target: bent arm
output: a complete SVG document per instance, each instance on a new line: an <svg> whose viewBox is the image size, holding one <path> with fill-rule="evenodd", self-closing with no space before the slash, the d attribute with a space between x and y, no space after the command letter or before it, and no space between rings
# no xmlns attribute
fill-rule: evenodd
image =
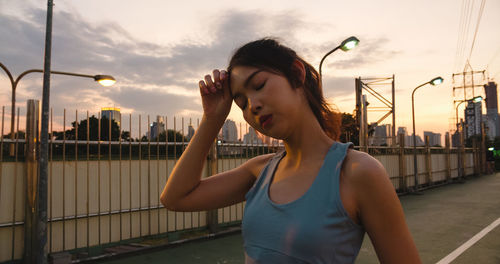
<svg viewBox="0 0 500 264"><path fill-rule="evenodd" d="M174 168L168 179L160 198L163 205L170 210L176 210L179 206L179 202L197 187L200 183L203 167L208 153L222 125L223 119L207 119L204 115L198 129L180 158Z"/></svg>
<svg viewBox="0 0 500 264"><path fill-rule="evenodd" d="M352 178L356 189L356 197L359 217L373 244L380 262L381 263L421 263L417 249L406 223L404 213L397 195L384 167L375 159L367 154L358 152L356 161L358 164L353 172L355 174Z"/></svg>
<svg viewBox="0 0 500 264"><path fill-rule="evenodd" d="M197 211L215 209L234 204L243 201L246 193L252 186L260 170L273 154L264 155L253 158L236 168L201 180L203 167L209 150L222 124L215 120L203 118L199 127L188 146L175 166L165 186L160 198L163 205L168 209L174 211Z"/></svg>

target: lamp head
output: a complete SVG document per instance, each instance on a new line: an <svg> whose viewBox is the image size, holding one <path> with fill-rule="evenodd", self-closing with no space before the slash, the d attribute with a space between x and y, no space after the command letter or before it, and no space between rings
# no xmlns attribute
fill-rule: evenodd
<svg viewBox="0 0 500 264"><path fill-rule="evenodd" d="M477 96L472 99L474 103L481 102L483 100L482 96Z"/></svg>
<svg viewBox="0 0 500 264"><path fill-rule="evenodd" d="M359 39L353 36L351 36L343 41L340 46L340 49L344 51L348 51L352 49L358 45L359 41Z"/></svg>
<svg viewBox="0 0 500 264"><path fill-rule="evenodd" d="M114 77L110 75L95 75L94 78L94 80L98 82L102 85L105 86L109 86L113 85L116 81Z"/></svg>
<svg viewBox="0 0 500 264"><path fill-rule="evenodd" d="M443 82L443 78L441 77L437 77L433 79L429 82L431 85L438 85L442 83Z"/></svg>

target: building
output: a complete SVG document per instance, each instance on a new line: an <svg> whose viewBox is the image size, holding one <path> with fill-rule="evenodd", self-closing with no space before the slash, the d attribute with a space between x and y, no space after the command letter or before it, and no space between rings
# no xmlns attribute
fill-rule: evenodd
<svg viewBox="0 0 500 264"><path fill-rule="evenodd" d="M148 139L153 140L151 139L156 139L160 134L165 132L165 126L164 119L163 117L158 115L156 121L151 124L150 123L150 128L149 132Z"/></svg>
<svg viewBox="0 0 500 264"><path fill-rule="evenodd" d="M383 125L379 125L374 127L374 131L372 135L368 138L369 145L380 146L388 146L392 144L391 125L389 124L385 124Z"/></svg>
<svg viewBox="0 0 500 264"><path fill-rule="evenodd" d="M243 139L243 143L248 144L259 144L263 143L261 139L258 136L255 131L252 127L249 127L249 129L248 133L244 135Z"/></svg>
<svg viewBox="0 0 500 264"><path fill-rule="evenodd" d="M195 130L193 126L191 125L193 124L189 124L188 128L188 132L187 139L190 140L191 140L191 139L194 135L195 134Z"/></svg>
<svg viewBox="0 0 500 264"><path fill-rule="evenodd" d="M101 108L101 118L102 118L106 117L108 120L110 119L115 121L120 128L121 124L121 117L120 108L110 107L103 107L105 108Z"/></svg>
<svg viewBox="0 0 500 264"><path fill-rule="evenodd" d="M404 143L406 147L413 146L413 134L409 135L408 135L406 127L398 127L398 141L399 139L399 134L403 134L405 139L405 141ZM417 135L416 138L416 146L423 146L425 145L424 142L421 137Z"/></svg>
<svg viewBox="0 0 500 264"><path fill-rule="evenodd" d="M460 145L460 136L459 132L455 130L456 131L452 134L451 139L452 143L452 147L459 147Z"/></svg>
<svg viewBox="0 0 500 264"><path fill-rule="evenodd" d="M484 89L486 96L486 116L483 115L485 123L486 128L486 132L489 138L492 139L500 135L500 122L498 112L497 86L496 82L488 82L488 84L484 85Z"/></svg>
<svg viewBox="0 0 500 264"><path fill-rule="evenodd" d="M468 101L466 106L464 115L465 117L465 139L475 135L481 135L482 110L482 104L483 103L479 102Z"/></svg>
<svg viewBox="0 0 500 264"><path fill-rule="evenodd" d="M222 136L221 138L223 142L237 142L238 140L238 134L235 122L229 119L227 119L224 124L222 128Z"/></svg>
<svg viewBox="0 0 500 264"><path fill-rule="evenodd" d="M440 133L436 133L429 131L424 131L424 140L428 135L429 139L429 146L442 146L441 141L441 135Z"/></svg>

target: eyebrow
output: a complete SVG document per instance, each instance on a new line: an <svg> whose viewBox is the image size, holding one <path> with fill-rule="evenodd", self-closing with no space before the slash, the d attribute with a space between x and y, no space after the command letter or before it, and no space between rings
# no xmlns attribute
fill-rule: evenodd
<svg viewBox="0 0 500 264"><path fill-rule="evenodd" d="M247 87L255 75L263 71L264 70L260 69L258 70L257 70L248 76L244 83L244 87Z"/></svg>
<svg viewBox="0 0 500 264"><path fill-rule="evenodd" d="M243 87L248 87L248 86L251 81L255 76L256 75L261 72L265 70L262 69L259 69L257 70L248 76L244 82ZM241 93L238 92L233 95L233 100L241 96Z"/></svg>

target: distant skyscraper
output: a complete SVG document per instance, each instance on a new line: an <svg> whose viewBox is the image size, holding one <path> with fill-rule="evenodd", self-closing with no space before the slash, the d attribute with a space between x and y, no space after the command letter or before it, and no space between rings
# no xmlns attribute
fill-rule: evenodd
<svg viewBox="0 0 500 264"><path fill-rule="evenodd" d="M113 120L119 125L117 126L121 126L121 117L120 108L110 107L104 107L106 108L101 108L101 116L103 117L107 117L105 118Z"/></svg>
<svg viewBox="0 0 500 264"><path fill-rule="evenodd" d="M466 139L472 136L481 134L482 110L482 103L480 102L468 102L466 107L464 117L465 115L465 137Z"/></svg>
<svg viewBox="0 0 500 264"><path fill-rule="evenodd" d="M165 132L165 127L164 120L162 116L157 116L157 120L151 124L150 125L150 129L149 139L156 139L161 133Z"/></svg>
<svg viewBox="0 0 500 264"><path fill-rule="evenodd" d="M248 133L244 135L243 140L244 143L247 144L258 144L262 143L262 141L257 135L255 131L252 127L249 127L249 131Z"/></svg>
<svg viewBox="0 0 500 264"><path fill-rule="evenodd" d="M391 125L389 124L385 124L383 125L379 125L374 128L374 132L372 136L369 139L369 141L370 145L379 146L385 146L390 145L392 139L391 136Z"/></svg>
<svg viewBox="0 0 500 264"><path fill-rule="evenodd" d="M191 139L194 135L195 134L195 130L193 126L191 125L193 124L189 124L188 128L188 132L187 139L190 140L191 140Z"/></svg>
<svg viewBox="0 0 500 264"><path fill-rule="evenodd" d="M406 127L398 127L397 133L398 137L397 135L396 139L398 142L399 144L399 134L403 134L405 139L405 146L408 146L408 142L407 144L406 139L408 135Z"/></svg>
<svg viewBox="0 0 500 264"><path fill-rule="evenodd" d="M485 121L487 129L487 134L491 140L492 139L500 135L500 121L498 113L497 85L495 82L490 82L484 86L484 90L486 95L486 115Z"/></svg>
<svg viewBox="0 0 500 264"><path fill-rule="evenodd" d="M227 119L224 124L222 128L222 140L225 142L237 142L238 140L237 134L238 135L236 126L235 122L229 119Z"/></svg>
<svg viewBox="0 0 500 264"><path fill-rule="evenodd" d="M441 143L441 135L440 133L436 133L428 131L424 131L424 140L426 136L429 136L429 145L432 146L442 146Z"/></svg>

